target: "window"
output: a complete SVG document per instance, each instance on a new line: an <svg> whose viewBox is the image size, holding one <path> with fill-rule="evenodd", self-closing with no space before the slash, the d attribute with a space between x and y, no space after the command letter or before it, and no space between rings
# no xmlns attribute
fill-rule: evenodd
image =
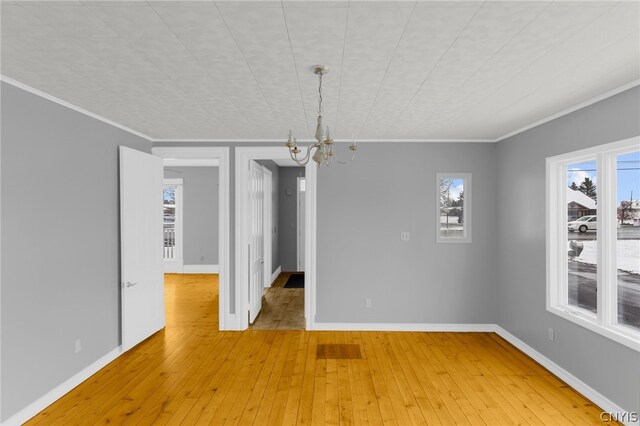
<svg viewBox="0 0 640 426"><path fill-rule="evenodd" d="M640 351L640 204L637 199L640 195L640 138L626 140L553 157L547 159L547 310Z"/></svg>
<svg viewBox="0 0 640 426"><path fill-rule="evenodd" d="M181 261L182 237L182 179L164 179L163 200L163 257L165 261ZM164 272L170 272L169 270Z"/></svg>
<svg viewBox="0 0 640 426"><path fill-rule="evenodd" d="M436 190L436 241L439 243L471 243L471 173L437 173L436 178L437 187Z"/></svg>

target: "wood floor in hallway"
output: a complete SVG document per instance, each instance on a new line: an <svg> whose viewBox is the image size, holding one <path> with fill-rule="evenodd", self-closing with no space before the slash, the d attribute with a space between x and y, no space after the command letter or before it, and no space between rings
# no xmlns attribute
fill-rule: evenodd
<svg viewBox="0 0 640 426"><path fill-rule="evenodd" d="M167 275L165 284L167 321L166 328L118 358L28 422L32 425L156 424L183 425L208 424L274 425L315 424L319 425L378 424L406 425L417 424L436 424L497 425L516 424L581 425L598 423L601 410L494 333L359 332L260 331L218 332L218 298L217 275Z"/></svg>
<svg viewBox="0 0 640 426"><path fill-rule="evenodd" d="M261 330L305 330L304 302L304 288L284 288L290 276L298 273L286 272L281 272L273 283L271 287L265 289L261 309L254 323L250 325L250 329Z"/></svg>

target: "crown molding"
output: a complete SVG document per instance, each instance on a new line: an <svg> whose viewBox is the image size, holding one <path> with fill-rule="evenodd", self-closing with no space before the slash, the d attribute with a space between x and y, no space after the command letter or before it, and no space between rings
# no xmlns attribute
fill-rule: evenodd
<svg viewBox="0 0 640 426"><path fill-rule="evenodd" d="M6 83L90 117L115 127L153 143L218 143L222 144L237 143L283 143L286 139L261 139L239 138L235 139L215 138L154 138L68 102L0 74L0 80ZM589 99L562 111L546 117L495 139L358 139L357 143L478 143L496 143L586 107L640 85L640 79L638 79ZM315 139L299 139L299 143L316 143ZM350 143L353 139L334 139L338 143Z"/></svg>
<svg viewBox="0 0 640 426"><path fill-rule="evenodd" d="M492 142L498 142L516 135L571 113L618 94L640 85L640 79L638 79L596 96L555 114L546 117L514 131L497 138Z"/></svg>
<svg viewBox="0 0 640 426"><path fill-rule="evenodd" d="M286 138L274 139L224 139L220 138L214 139L182 139L178 138L164 139L157 138L150 140L155 143L277 143L281 144L286 142ZM356 143L385 143L389 142L404 143L492 143L496 141L492 139L356 139ZM300 143L317 143L316 139L296 139ZM352 143L353 139L333 139L337 143Z"/></svg>
<svg viewBox="0 0 640 426"><path fill-rule="evenodd" d="M135 130L99 115L73 104L46 93L20 82L0 74L0 81L4 82L18 88L58 104L75 111L100 121L127 132L151 142L153 142L151 137Z"/></svg>

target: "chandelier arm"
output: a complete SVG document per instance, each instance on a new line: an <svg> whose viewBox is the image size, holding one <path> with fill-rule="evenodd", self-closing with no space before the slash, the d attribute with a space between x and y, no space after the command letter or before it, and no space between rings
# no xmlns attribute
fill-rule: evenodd
<svg viewBox="0 0 640 426"><path fill-rule="evenodd" d="M308 146L307 147L307 152L305 156L300 160L297 158L297 154L294 154L290 148L290 155L293 161L302 166L306 165L309 162L310 158L311 149L317 145L310 145Z"/></svg>
<svg viewBox="0 0 640 426"><path fill-rule="evenodd" d="M352 155L350 160L346 161L341 161L337 159L336 158L337 163L341 164L342 165L349 165L354 162L357 154L357 145L355 150L350 148L352 151ZM354 146L356 145L351 145Z"/></svg>
<svg viewBox="0 0 640 426"><path fill-rule="evenodd" d="M290 156L293 161L302 166L306 165L309 156L307 155L301 160L300 161L297 157L298 154L294 154L290 149Z"/></svg>
<svg viewBox="0 0 640 426"><path fill-rule="evenodd" d="M345 162L339 160L335 160L338 161L336 162L342 165L349 165L353 163L356 157L356 153L354 152L350 160Z"/></svg>

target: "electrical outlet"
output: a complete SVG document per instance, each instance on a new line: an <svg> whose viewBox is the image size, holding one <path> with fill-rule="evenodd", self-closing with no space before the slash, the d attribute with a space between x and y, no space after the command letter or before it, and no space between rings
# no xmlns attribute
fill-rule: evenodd
<svg viewBox="0 0 640 426"><path fill-rule="evenodd" d="M204 256L201 256L200 259L202 261L206 260L205 259Z"/></svg>
<svg viewBox="0 0 640 426"><path fill-rule="evenodd" d="M410 239L410 233L406 231L402 231L404 232L401 232L401 241L409 241Z"/></svg>
<svg viewBox="0 0 640 426"><path fill-rule="evenodd" d="M551 328L549 328L548 333L548 338L550 341L554 341L554 330Z"/></svg>
<svg viewBox="0 0 640 426"><path fill-rule="evenodd" d="M371 308L372 306L372 302L370 298L366 298L365 301L365 308Z"/></svg>
<svg viewBox="0 0 640 426"><path fill-rule="evenodd" d="M81 339L77 339L75 342L75 352L76 354L81 352L82 348L81 341Z"/></svg>

